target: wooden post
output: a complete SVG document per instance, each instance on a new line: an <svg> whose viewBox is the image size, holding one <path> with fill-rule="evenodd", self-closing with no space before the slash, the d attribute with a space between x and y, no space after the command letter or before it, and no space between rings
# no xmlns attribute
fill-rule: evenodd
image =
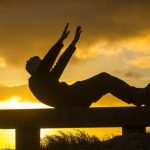
<svg viewBox="0 0 150 150"><path fill-rule="evenodd" d="M17 128L16 131L16 150L40 150L40 129L35 127L34 128L32 127L24 127L22 128Z"/></svg>
<svg viewBox="0 0 150 150"><path fill-rule="evenodd" d="M124 135L125 134L138 133L146 133L146 127L144 126L125 126L123 127L122 128L122 134Z"/></svg>

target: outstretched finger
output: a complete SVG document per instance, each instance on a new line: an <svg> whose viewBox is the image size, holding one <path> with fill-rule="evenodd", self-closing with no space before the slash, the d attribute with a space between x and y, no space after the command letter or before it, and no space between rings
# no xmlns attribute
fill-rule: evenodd
<svg viewBox="0 0 150 150"><path fill-rule="evenodd" d="M67 23L64 30L66 31L68 29L69 23Z"/></svg>
<svg viewBox="0 0 150 150"><path fill-rule="evenodd" d="M77 26L77 27L76 31L79 32L80 32L81 28L81 26Z"/></svg>
<svg viewBox="0 0 150 150"><path fill-rule="evenodd" d="M69 30L67 33L66 31L66 36L68 36L70 32Z"/></svg>
<svg viewBox="0 0 150 150"><path fill-rule="evenodd" d="M81 35L82 31L81 28L79 32Z"/></svg>

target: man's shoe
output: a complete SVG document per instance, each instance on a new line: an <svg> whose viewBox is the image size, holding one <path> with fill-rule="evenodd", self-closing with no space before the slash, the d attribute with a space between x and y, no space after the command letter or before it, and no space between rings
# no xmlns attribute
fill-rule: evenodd
<svg viewBox="0 0 150 150"><path fill-rule="evenodd" d="M150 106L150 82L145 88L144 92L143 95L144 93L143 104L146 106Z"/></svg>
<svg viewBox="0 0 150 150"><path fill-rule="evenodd" d="M144 88L139 88L136 92L133 99L133 104L137 105L135 106L140 106L145 105L146 106L150 106L150 83Z"/></svg>

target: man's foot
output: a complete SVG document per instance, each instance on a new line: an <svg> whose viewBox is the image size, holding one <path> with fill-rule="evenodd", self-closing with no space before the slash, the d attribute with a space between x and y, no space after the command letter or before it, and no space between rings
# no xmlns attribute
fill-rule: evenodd
<svg viewBox="0 0 150 150"><path fill-rule="evenodd" d="M150 83L144 88L142 88L137 91L134 97L134 102L136 103L133 103L137 106L145 105L146 106L150 106Z"/></svg>
<svg viewBox="0 0 150 150"><path fill-rule="evenodd" d="M145 106L150 106L150 82L145 88L144 96L143 103Z"/></svg>

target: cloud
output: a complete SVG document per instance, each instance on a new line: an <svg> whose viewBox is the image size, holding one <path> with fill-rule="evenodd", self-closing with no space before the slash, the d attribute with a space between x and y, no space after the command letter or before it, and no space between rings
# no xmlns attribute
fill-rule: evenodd
<svg viewBox="0 0 150 150"><path fill-rule="evenodd" d="M34 102L38 101L36 99L29 90L28 86L27 85L11 86L5 86L1 85L0 88L1 93L0 95L0 99L1 101L5 101L11 99L13 97L19 97L21 98L20 101L29 101Z"/></svg>
<svg viewBox="0 0 150 150"><path fill-rule="evenodd" d="M138 68L145 69L149 69L150 67L150 56L139 56L141 57L136 57L130 60L126 60L125 63L128 65Z"/></svg>
<svg viewBox="0 0 150 150"><path fill-rule="evenodd" d="M144 75L140 73L135 71L129 70L130 71L122 70L115 70L114 73L118 76L120 76L124 78L136 78L136 79L144 77L142 76Z"/></svg>
<svg viewBox="0 0 150 150"><path fill-rule="evenodd" d="M76 51L75 56L76 58L85 60L91 58L93 58L97 56L109 56L107 57L111 56L118 55L122 52L122 48L124 48L120 46L120 42L116 42L112 43L104 41L103 42L101 41L96 41L98 42L94 44L86 49L83 47L82 47L78 50ZM84 49L86 50L81 50Z"/></svg>
<svg viewBox="0 0 150 150"><path fill-rule="evenodd" d="M143 76L141 74L133 71L128 71L130 72L126 72L124 75L125 77L132 78L141 78Z"/></svg>
<svg viewBox="0 0 150 150"><path fill-rule="evenodd" d="M138 78L136 79L141 78L144 76L142 74L136 71L128 70L130 71L122 70L116 70L113 72L119 76L123 77L124 79L124 77L127 78Z"/></svg>
<svg viewBox="0 0 150 150"><path fill-rule="evenodd" d="M111 58L112 57L116 56L121 58L122 57L125 63L127 60L127 62L134 59L133 57L139 57L137 58L144 57L149 57L150 55L150 45L149 43L150 39L150 35L148 32L145 36L137 37L132 38L132 37L125 39L121 39L118 41L112 41L114 42L108 41L102 41L100 40L96 42L98 43L92 44L94 45L88 47L88 49L84 48L86 47L81 47L76 51L75 56L76 58L82 60L80 59L86 60L84 59L94 58L98 56L109 57Z"/></svg>
<svg viewBox="0 0 150 150"><path fill-rule="evenodd" d="M4 58L2 57L0 57L0 67L6 67L6 63Z"/></svg>
<svg viewBox="0 0 150 150"><path fill-rule="evenodd" d="M69 21L71 24L71 36L73 36L75 26L79 24L83 27L83 31L82 35L81 40L78 46L80 50L79 55L75 55L80 59L82 58L77 56L81 55L85 58L89 58L92 53L92 48L88 51L84 50L93 46L99 42L107 42L111 43L125 39L136 37L141 37L150 32L150 23L149 19L150 13L149 9L150 1L146 0L129 0L97 0L93 1L89 0L85 1L78 1L80 0L72 1L66 0L62 1L56 0L48 1L50 0L31 0L33 1L7 0L8 1L0 0L0 15L1 23L0 34L1 32L0 41L0 57L4 57L7 63L13 65L23 65L27 58L33 55L39 55L43 56L47 50L58 38L65 23ZM96 51L93 55L94 57L97 53ZM70 37L69 41L72 39ZM88 55L85 54L88 52Z"/></svg>

